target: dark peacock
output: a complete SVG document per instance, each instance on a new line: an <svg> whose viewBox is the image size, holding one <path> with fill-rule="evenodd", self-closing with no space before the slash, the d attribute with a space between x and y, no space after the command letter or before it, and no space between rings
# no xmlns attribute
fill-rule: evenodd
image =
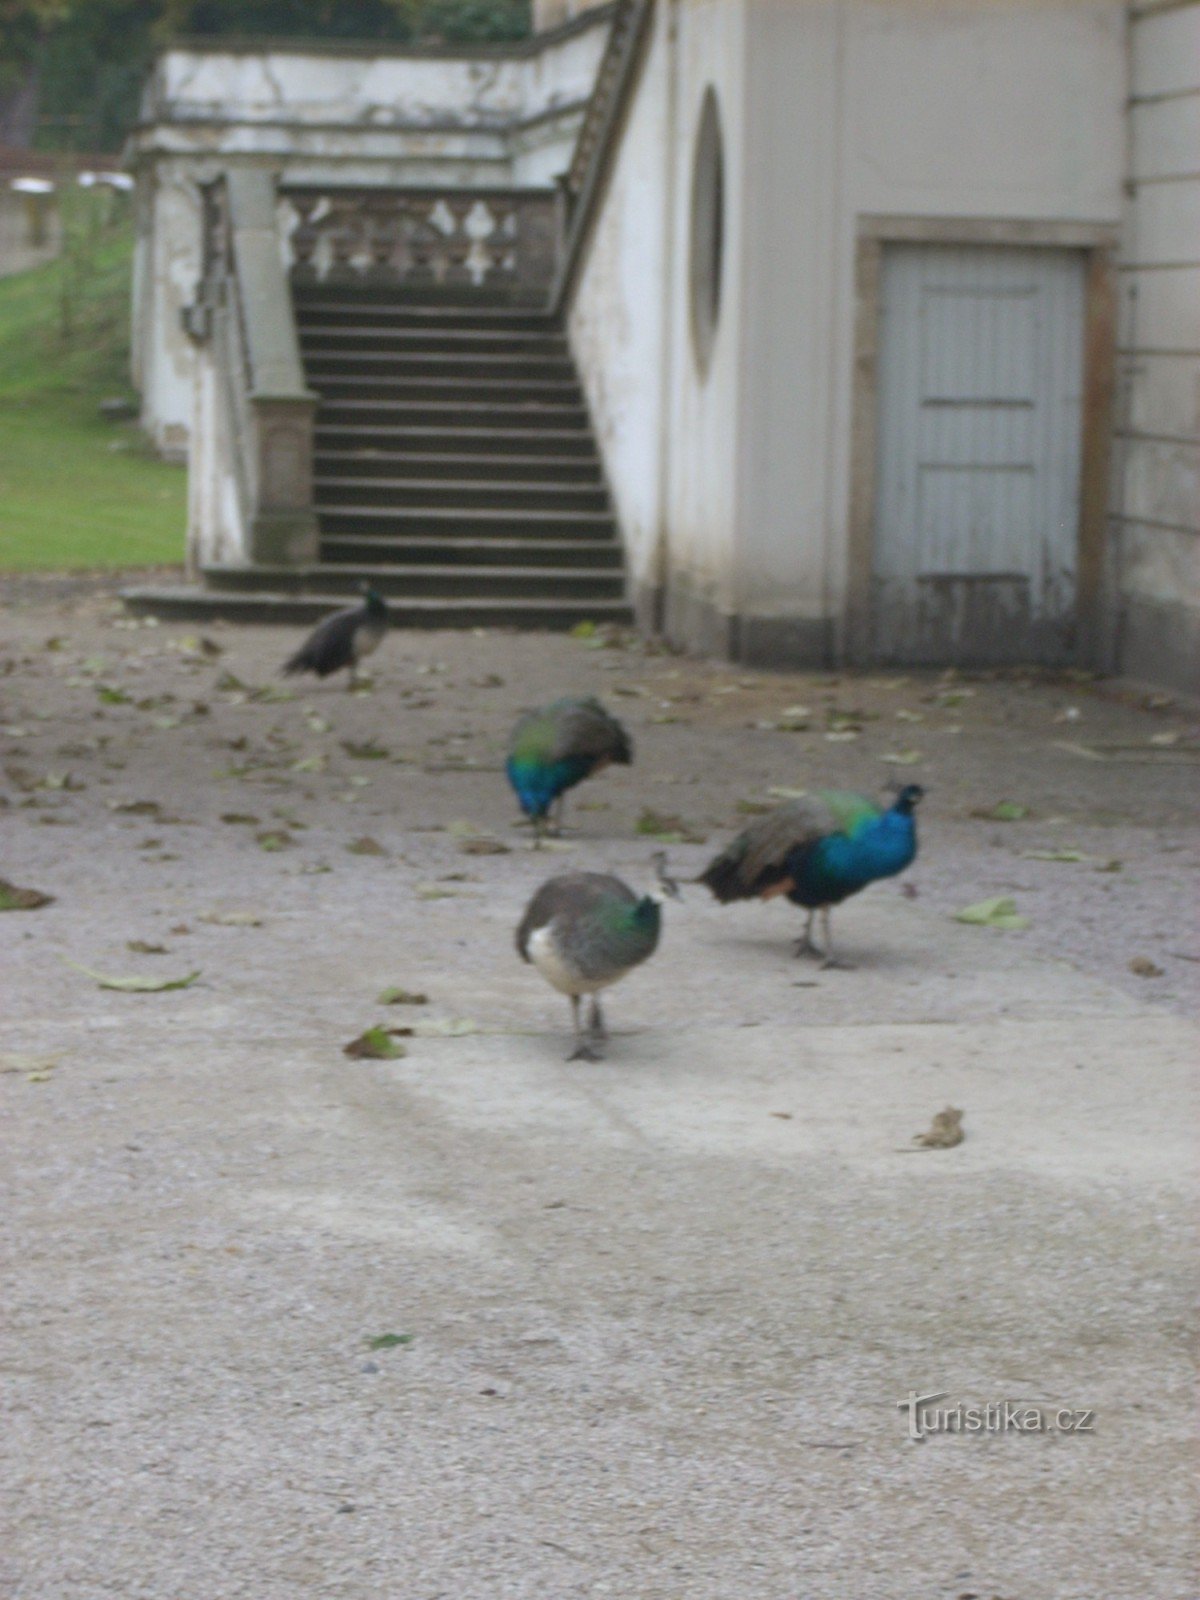
<svg viewBox="0 0 1200 1600"><path fill-rule="evenodd" d="M591 872L574 872L552 877L534 895L517 930L516 943L522 959L533 964L551 985L570 998L576 1046L567 1060L600 1060L596 1045L607 1037L597 995L654 953L661 933L661 906L665 897L679 898L678 885L667 875L665 852L657 852L653 858L657 880L656 888L640 898L617 876ZM580 1004L582 995L591 996L586 1034L581 1026Z"/></svg>
<svg viewBox="0 0 1200 1600"><path fill-rule="evenodd" d="M750 826L711 862L698 881L705 883L722 904L749 898L769 899L782 894L808 911L807 925L794 953L821 955L812 939L814 916L821 911L824 931L824 965L837 966L831 935L831 908L875 881L902 872L917 856L915 809L924 792L915 784L903 787L886 810L858 793L822 790L788 802Z"/></svg>
<svg viewBox="0 0 1200 1600"><path fill-rule="evenodd" d="M342 609L321 621L301 648L286 663L283 669L285 675L312 671L322 679L343 668L350 668L348 688L356 685L358 664L377 648L387 631L388 613L385 601L368 583L363 588L363 603Z"/></svg>
<svg viewBox="0 0 1200 1600"><path fill-rule="evenodd" d="M594 698L564 698L520 718L513 731L505 770L525 814L532 820L539 843L551 808L555 808L555 825L561 829L565 791L611 763L631 764L632 744L626 729Z"/></svg>

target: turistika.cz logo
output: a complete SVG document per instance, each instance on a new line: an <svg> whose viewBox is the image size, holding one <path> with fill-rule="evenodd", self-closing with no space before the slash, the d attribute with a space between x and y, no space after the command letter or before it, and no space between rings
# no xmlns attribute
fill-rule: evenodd
<svg viewBox="0 0 1200 1600"><path fill-rule="evenodd" d="M949 1392L921 1394L911 1390L906 1399L898 1403L898 1409L908 1411L907 1429L910 1440L922 1441L932 1435L955 1434L982 1436L1001 1434L1086 1434L1095 1432L1095 1411L1083 1408L1057 1408L1005 1400L975 1405L959 1403L944 1405Z"/></svg>

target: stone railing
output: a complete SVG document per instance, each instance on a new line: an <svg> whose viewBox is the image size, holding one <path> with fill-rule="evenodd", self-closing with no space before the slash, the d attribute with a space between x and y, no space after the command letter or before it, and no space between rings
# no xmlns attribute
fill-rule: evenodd
<svg viewBox="0 0 1200 1600"><path fill-rule="evenodd" d="M279 191L280 225L286 240L290 276L294 282L416 287L509 288L519 297L544 298L554 279L561 228L560 197L551 189L490 188L386 189L287 186Z"/></svg>
<svg viewBox="0 0 1200 1600"><path fill-rule="evenodd" d="M185 327L197 346L189 496L189 552L193 565L230 564L293 565L317 559L317 522L312 507L312 440L316 397L306 387L277 228L274 179L264 171L233 171L204 189L203 273L196 300L184 313Z"/></svg>
<svg viewBox="0 0 1200 1600"><path fill-rule="evenodd" d="M569 167L561 185L565 210L563 240L550 299L551 310L559 311L569 293L590 227L600 204L651 35L654 0L617 0L607 43Z"/></svg>

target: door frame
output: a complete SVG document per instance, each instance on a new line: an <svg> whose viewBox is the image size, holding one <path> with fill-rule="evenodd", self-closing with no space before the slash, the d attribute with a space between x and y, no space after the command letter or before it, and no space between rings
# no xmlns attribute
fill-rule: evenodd
<svg viewBox="0 0 1200 1600"><path fill-rule="evenodd" d="M1111 429L1116 353L1116 225L1019 219L941 218L863 214L857 218L854 270L854 321L847 582L843 630L845 660L854 665L871 665L874 659L871 634L878 434L878 381L883 250L889 243L1019 246L1078 250L1085 260L1081 466L1077 544L1075 663L1103 671L1109 664L1112 630L1105 626L1105 560Z"/></svg>

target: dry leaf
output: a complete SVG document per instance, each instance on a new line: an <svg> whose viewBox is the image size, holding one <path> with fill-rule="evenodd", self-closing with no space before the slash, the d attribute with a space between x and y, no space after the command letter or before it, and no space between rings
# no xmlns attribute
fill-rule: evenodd
<svg viewBox="0 0 1200 1600"><path fill-rule="evenodd" d="M0 911L8 911L36 909L52 903L55 897L46 894L36 889L25 887L20 887L0 878Z"/></svg>
<svg viewBox="0 0 1200 1600"><path fill-rule="evenodd" d="M962 1126L963 1110L948 1106L933 1117L930 1129L926 1132L914 1136L914 1142L926 1149L947 1149L959 1145L965 1137Z"/></svg>
<svg viewBox="0 0 1200 1600"><path fill-rule="evenodd" d="M398 1030L382 1026L376 1026L366 1030L343 1047L343 1054L353 1059L372 1059L385 1060L402 1058L406 1053L406 1048L393 1037Z"/></svg>
<svg viewBox="0 0 1200 1600"><path fill-rule="evenodd" d="M1147 957L1139 956L1132 959L1129 964L1129 969L1134 975L1145 978L1156 978L1164 975L1164 970Z"/></svg>
<svg viewBox="0 0 1200 1600"><path fill-rule="evenodd" d="M177 979L157 979L137 976L131 977L114 977L105 975L63 957L66 963L93 979L100 988L125 992L162 992L186 988L195 983L201 974L199 969Z"/></svg>
<svg viewBox="0 0 1200 1600"><path fill-rule="evenodd" d="M212 912L199 915L197 920L209 924L223 926L258 927L262 925L262 919L259 914L246 910L235 910L227 912ZM186 932L186 927L181 927L170 930L175 933Z"/></svg>
<svg viewBox="0 0 1200 1600"><path fill-rule="evenodd" d="M1019 931L1029 927L1029 919L1017 913L1015 900L1008 896L996 896L973 904L954 914L956 921L972 925L991 927L1011 931Z"/></svg>

